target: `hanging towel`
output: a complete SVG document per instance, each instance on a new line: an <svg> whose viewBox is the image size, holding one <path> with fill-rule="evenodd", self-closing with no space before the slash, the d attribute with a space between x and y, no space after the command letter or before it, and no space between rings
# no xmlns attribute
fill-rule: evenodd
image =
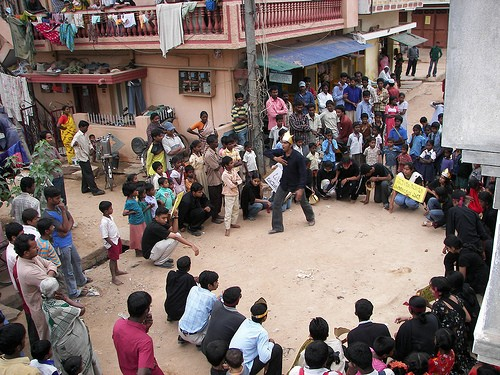
<svg viewBox="0 0 500 375"><path fill-rule="evenodd" d="M17 58L27 60L32 66L34 63L34 56L35 52L34 39L31 23L25 23L14 17L8 16L6 20L8 22L11 32L14 48L14 53Z"/></svg>
<svg viewBox="0 0 500 375"><path fill-rule="evenodd" d="M77 28L84 28L85 25L84 24L83 14L81 13L75 13L74 16L74 23Z"/></svg>
<svg viewBox="0 0 500 375"><path fill-rule="evenodd" d="M28 107L32 105L32 101L29 92L26 78L22 77L16 77L2 73L0 73L0 97L4 106L4 110L8 116L21 122L23 118L21 114L21 106ZM32 110L26 110L24 115L32 115Z"/></svg>
<svg viewBox="0 0 500 375"><path fill-rule="evenodd" d="M101 19L100 15L92 15L91 19L91 23L94 25L101 22Z"/></svg>
<svg viewBox="0 0 500 375"><path fill-rule="evenodd" d="M60 40L63 44L67 46L70 51L73 52L74 50L74 38L76 34L77 30L75 25L73 24L72 24L65 23L60 26Z"/></svg>
<svg viewBox="0 0 500 375"><path fill-rule="evenodd" d="M184 38L182 22L182 3L175 3L173 4L160 4L156 6L156 10L158 22L158 31L161 50L164 58L168 52L168 51L184 43Z"/></svg>
<svg viewBox="0 0 500 375"><path fill-rule="evenodd" d="M125 13L127 14L123 14L122 17L123 24L125 28L129 28L135 26L136 26L135 14L133 13Z"/></svg>
<svg viewBox="0 0 500 375"><path fill-rule="evenodd" d="M49 24L45 23L40 23L35 25L35 29L36 28L38 32L40 32L45 39L49 40L52 44L61 45L60 36L60 35L59 31Z"/></svg>
<svg viewBox="0 0 500 375"><path fill-rule="evenodd" d="M182 18L184 19L189 11L190 14L191 13L196 9L197 3L198 2L192 1L188 1L190 2L186 2L182 3Z"/></svg>

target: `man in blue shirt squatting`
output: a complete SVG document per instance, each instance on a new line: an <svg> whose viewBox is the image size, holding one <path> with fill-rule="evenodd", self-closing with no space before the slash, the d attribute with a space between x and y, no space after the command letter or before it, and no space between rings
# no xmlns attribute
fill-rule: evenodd
<svg viewBox="0 0 500 375"><path fill-rule="evenodd" d="M309 226L315 225L315 216L312 207L306 198L304 191L306 183L307 171L305 158L297 151L293 149L293 138L288 131L281 140L283 149L274 149L265 151L265 155L283 166L283 172L279 186L274 197L272 215L272 228L269 232L270 235L284 231L283 220L283 215L281 208L288 194L291 193L295 195L295 201L299 202L304 213Z"/></svg>
<svg viewBox="0 0 500 375"><path fill-rule="evenodd" d="M266 300L262 297L255 302L251 308L251 319L247 319L243 321L233 337L228 347L242 350L243 356L243 365L247 368L250 375L256 375L265 367L267 366L266 375L282 375L282 361L283 351L281 346L275 343L273 339L270 339L268 333L262 325L267 320L268 314L268 308Z"/></svg>

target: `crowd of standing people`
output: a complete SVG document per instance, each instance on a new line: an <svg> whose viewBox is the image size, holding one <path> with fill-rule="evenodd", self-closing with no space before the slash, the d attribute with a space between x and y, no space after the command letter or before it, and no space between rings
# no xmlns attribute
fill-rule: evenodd
<svg viewBox="0 0 500 375"><path fill-rule="evenodd" d="M423 116L408 137L407 103L394 78L378 78L374 88L362 73L351 77L343 73L337 83L324 76L317 94L306 76L300 83L292 105L286 94L271 86L266 104L270 145L264 152L272 169L281 171L281 178L270 197L264 197L260 171L249 138L248 112L243 95L237 92L231 112L234 129L220 138L205 112L201 112L199 121L188 130L199 138L190 144L188 153L172 122L161 123L155 112L148 127L147 179L141 182L137 174L129 175L121 188L125 199L122 215L128 218L130 233L129 247L158 267L173 269L167 274L165 309L167 321L177 324L177 344L197 346L211 365L211 374L256 374L263 369L269 375L283 374L283 348L270 337L264 325L268 318L269 304L263 297L252 303L248 318L236 310L243 291L239 286L228 287L217 297L219 274L207 269L195 277L190 274L191 257L170 258L179 242L191 248L196 257L201 249L186 236L201 237L206 220L224 225L224 236L241 227L238 223L240 208L246 221L256 220L260 210L272 213L270 235L284 232L284 213L292 200L301 205L308 227L316 224L313 204L329 199L357 201L364 194L363 204L369 204L371 196L392 214L395 207L413 210L421 208L426 218L422 226L436 228L445 226L443 275L432 277L427 288L407 300L409 315L395 319L401 326L393 336L385 325L371 321L374 305L366 298L359 299L354 306L359 324L349 332L345 341L330 336L328 322L319 316L309 322L309 338L299 350L289 374L429 374L468 374L476 362L470 354L474 328L488 280L496 213L492 206L493 182L481 175L481 166L462 163L460 150L441 148L442 113L429 123ZM6 226L8 267L14 284L23 300L33 361L29 361L22 353L26 332L23 326L14 322L0 327L0 375L5 368L22 373L102 374L83 316L86 307L76 300L89 292L87 285L93 281L82 271L80 258L71 234L75 221L62 199L61 189L53 186L43 189L48 207L40 213L40 204L32 195L35 181L25 176L21 182L23 193L12 202L13 222ZM114 324L112 336L122 374L164 374L154 354L154 344L148 333L153 323L151 294L137 290L127 297L128 319L121 318ZM108 254L112 283L121 285L120 276L126 274L117 263L124 249L110 201L101 201L97 207L102 214L100 230ZM83 175L89 161L88 123L79 122L79 130L67 145L74 147ZM426 198L422 203L392 188L396 176L426 189ZM86 178L81 191L101 195ZM66 128L71 122L68 113L62 122ZM499 371L484 365L480 371Z"/></svg>

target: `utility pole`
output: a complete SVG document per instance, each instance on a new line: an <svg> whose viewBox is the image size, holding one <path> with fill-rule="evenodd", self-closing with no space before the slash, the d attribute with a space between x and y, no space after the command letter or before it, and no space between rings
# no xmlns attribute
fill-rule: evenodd
<svg viewBox="0 0 500 375"><path fill-rule="evenodd" d="M265 171L263 155L263 139L262 126L259 115L259 110L258 106L259 100L259 94L257 90L257 71L258 67L256 61L255 19L256 15L256 11L255 0L244 0L245 14L245 33L247 56L248 82L249 84L249 102L248 102L250 114L249 123L252 128L252 137L251 141L257 157L258 168L261 172Z"/></svg>

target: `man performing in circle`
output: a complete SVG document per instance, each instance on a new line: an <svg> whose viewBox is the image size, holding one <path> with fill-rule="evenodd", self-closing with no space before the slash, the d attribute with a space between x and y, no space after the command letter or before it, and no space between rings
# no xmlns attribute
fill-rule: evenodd
<svg viewBox="0 0 500 375"><path fill-rule="evenodd" d="M282 142L283 149L274 149L265 151L265 155L283 166L283 172L279 186L274 197L272 215L272 228L269 232L270 235L284 231L283 220L283 215L281 209L286 197L290 193L295 195L295 201L300 203L309 226L315 225L315 218L313 210L304 193L306 182L306 165L305 158L297 151L293 149L293 138L288 131L283 137Z"/></svg>

